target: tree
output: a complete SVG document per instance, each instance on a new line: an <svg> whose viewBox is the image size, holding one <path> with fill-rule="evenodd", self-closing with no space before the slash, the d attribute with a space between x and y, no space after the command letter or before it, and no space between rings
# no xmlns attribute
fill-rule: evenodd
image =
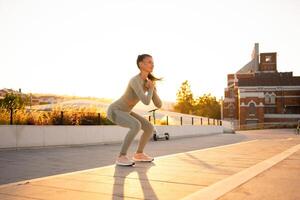
<svg viewBox="0 0 300 200"><path fill-rule="evenodd" d="M191 114L192 110L193 112L194 101L192 92L188 81L187 80L182 83L180 88L177 93L177 101L175 105L174 106L174 110L181 113Z"/></svg>
<svg viewBox="0 0 300 200"><path fill-rule="evenodd" d="M18 109L23 109L25 106L28 99L27 97L23 98L22 97L20 94L11 93L7 93L4 98L0 100L0 108L7 110L9 113L10 111L10 124L13 124L13 113Z"/></svg>
<svg viewBox="0 0 300 200"><path fill-rule="evenodd" d="M216 119L220 119L221 115L221 107L220 103L216 100L216 97L212 96L210 95L212 94L205 94L202 96L197 98L195 101L194 113L197 115L207 117Z"/></svg>
<svg viewBox="0 0 300 200"><path fill-rule="evenodd" d="M200 116L212 118L216 119L220 119L221 111L221 107L220 103L216 100L216 97L215 97L210 94L204 94L203 96L199 97L195 100L194 99L190 86L187 80L182 83L182 84L180 88L177 93L177 101L175 105L174 106L174 110L181 113L192 114Z"/></svg>

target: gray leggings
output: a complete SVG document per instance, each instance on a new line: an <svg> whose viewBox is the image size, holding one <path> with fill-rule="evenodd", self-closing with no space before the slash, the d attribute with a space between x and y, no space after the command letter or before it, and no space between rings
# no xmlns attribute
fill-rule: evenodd
<svg viewBox="0 0 300 200"><path fill-rule="evenodd" d="M142 128L143 132L143 133L139 141L138 147L136 152L138 153L142 153L147 142L150 138L152 135L154 127L153 126L150 122L143 117L133 112L125 112L117 109L113 109L115 110L112 110L114 117L108 117L115 123L120 126L125 127L130 129L124 139L120 153L120 155L126 155L129 147L132 142L137 134Z"/></svg>

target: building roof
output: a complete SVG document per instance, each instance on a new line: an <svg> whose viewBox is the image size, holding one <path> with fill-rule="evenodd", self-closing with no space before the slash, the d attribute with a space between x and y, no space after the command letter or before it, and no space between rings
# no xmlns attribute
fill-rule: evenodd
<svg viewBox="0 0 300 200"><path fill-rule="evenodd" d="M245 65L239 70L236 72L237 74L246 73L254 73L258 71L259 63L259 45L260 44L256 43L254 45L253 51L252 49L251 61L249 62Z"/></svg>
<svg viewBox="0 0 300 200"><path fill-rule="evenodd" d="M237 74L242 73L254 73L256 71L255 60L256 59L252 59L251 61L246 64L246 65L236 72Z"/></svg>
<svg viewBox="0 0 300 200"><path fill-rule="evenodd" d="M300 86L300 76L293 76L292 72L278 72L280 73L275 72L273 73L255 73L255 76L251 78L246 77L244 78L239 78L238 85L239 86Z"/></svg>

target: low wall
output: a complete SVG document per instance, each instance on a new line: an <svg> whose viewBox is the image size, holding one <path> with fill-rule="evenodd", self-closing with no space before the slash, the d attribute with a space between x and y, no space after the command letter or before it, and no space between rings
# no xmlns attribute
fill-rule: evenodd
<svg viewBox="0 0 300 200"><path fill-rule="evenodd" d="M128 129L117 126L108 126L110 125L102 126L40 126L18 125L0 125L0 149L9 148L43 147L52 146L75 145L100 144L122 142ZM157 131L162 133L167 132L170 134L170 140L174 137L197 136L219 133L223 133L223 126L200 126L184 125L182 126L156 126ZM139 137L135 137L136 141Z"/></svg>

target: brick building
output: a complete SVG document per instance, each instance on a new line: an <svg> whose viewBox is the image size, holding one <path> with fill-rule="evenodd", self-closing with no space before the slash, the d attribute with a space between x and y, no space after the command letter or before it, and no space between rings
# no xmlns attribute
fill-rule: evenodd
<svg viewBox="0 0 300 200"><path fill-rule="evenodd" d="M261 124L287 122L295 122L300 120L300 76L293 76L293 72L277 72L277 52L265 53L259 53L259 44L256 43L252 53L252 60L234 74L227 74L227 86L225 89L225 97L223 103L223 119L233 121L238 125Z"/></svg>

